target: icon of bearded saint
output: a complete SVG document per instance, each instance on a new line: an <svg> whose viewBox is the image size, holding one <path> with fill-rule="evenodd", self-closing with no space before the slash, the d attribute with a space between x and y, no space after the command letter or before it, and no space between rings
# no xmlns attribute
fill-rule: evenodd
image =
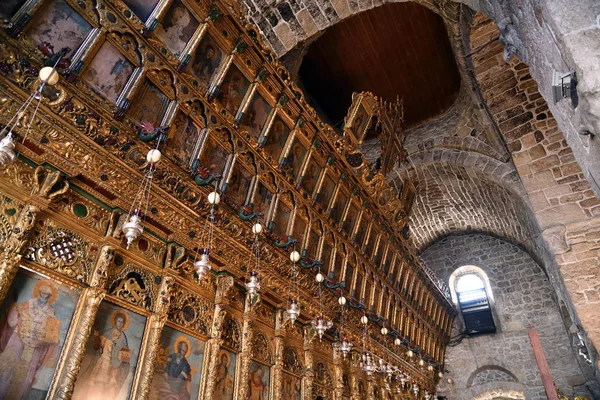
<svg viewBox="0 0 600 400"><path fill-rule="evenodd" d="M38 370L43 367L53 368L57 358L60 332L60 320L56 318L52 304L56 301L58 294L58 289L50 280L39 280L33 288L33 298L25 301L18 305L16 303L11 306L5 320L2 324L0 334L0 399L22 399L27 398Z"/></svg>

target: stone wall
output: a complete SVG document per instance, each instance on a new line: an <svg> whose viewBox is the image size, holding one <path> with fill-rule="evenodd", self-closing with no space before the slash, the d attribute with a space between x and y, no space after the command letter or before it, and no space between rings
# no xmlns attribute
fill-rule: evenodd
<svg viewBox="0 0 600 400"><path fill-rule="evenodd" d="M584 393L589 390L585 385L585 379L572 352L567 331L562 322L558 305L551 285L541 268L523 249L500 239L480 234L451 235L437 241L422 253L422 258L438 276L448 282L450 275L458 268L465 265L473 265L482 269L488 276L494 300L494 309L498 331L494 334L484 335L463 339L458 345L448 348L446 354L446 369L450 371L446 376L453 380L452 384L443 383L438 388L439 394L452 399L470 399L488 391L496 389L523 391L527 399L546 399L544 389L528 337L528 324L534 325L539 334L550 369L557 386L563 394Z"/></svg>

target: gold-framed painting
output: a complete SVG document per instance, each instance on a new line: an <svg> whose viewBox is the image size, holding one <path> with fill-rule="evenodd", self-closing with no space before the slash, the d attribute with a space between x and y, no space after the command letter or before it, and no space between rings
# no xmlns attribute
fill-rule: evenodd
<svg viewBox="0 0 600 400"><path fill-rule="evenodd" d="M232 62L223 79L216 94L216 99L227 112L234 117L242 104L245 97L246 93L250 86L250 82L241 68L236 65L235 61Z"/></svg>
<svg viewBox="0 0 600 400"><path fill-rule="evenodd" d="M91 335L88 342L72 397L73 400L103 399L108 400L124 400L129 398L140 352L146 323L146 317L116 304L106 300L101 303L97 313Z"/></svg>
<svg viewBox="0 0 600 400"><path fill-rule="evenodd" d="M232 400L234 397L234 386L236 370L236 354L228 350L221 348L218 355L218 362L217 360L214 388L214 400Z"/></svg>
<svg viewBox="0 0 600 400"><path fill-rule="evenodd" d="M57 53L62 49L68 49L64 57L72 57L92 31L94 27L85 16L79 13L65 0L55 0L44 4L44 7L39 9L28 24L25 35L37 46L49 43ZM54 22L60 20L60 25Z"/></svg>
<svg viewBox="0 0 600 400"><path fill-rule="evenodd" d="M166 11L162 16L154 31L155 36L177 57L181 56L190 41L199 31L201 25L198 19L183 0L174 0L168 7Z"/></svg>
<svg viewBox="0 0 600 400"><path fill-rule="evenodd" d="M262 151L266 159L273 164L278 164L281 156L285 148L285 146L292 130L286 122L287 118L283 117L282 113L275 111L275 114L270 123L267 127L267 131L263 135L260 140Z"/></svg>
<svg viewBox="0 0 600 400"><path fill-rule="evenodd" d="M191 55L191 60L187 67L187 71L193 75L197 84L206 89L209 87L214 77L221 68L226 58L226 54L223 48L215 38L215 35L209 27L202 36L200 42Z"/></svg>
<svg viewBox="0 0 600 400"><path fill-rule="evenodd" d="M283 372L282 381L281 391L282 395L282 400L301 400L302 393L301 390L302 382L301 378L295 375L291 374L287 372Z"/></svg>
<svg viewBox="0 0 600 400"><path fill-rule="evenodd" d="M273 107L272 103L267 99L271 96L268 96L263 93L262 86L258 85L247 105L245 112L240 124L242 128L248 132L250 138L252 138L257 141L265 128L269 116Z"/></svg>
<svg viewBox="0 0 600 400"><path fill-rule="evenodd" d="M308 197L313 197L316 193L317 188L323 167L322 168L323 163L319 163L319 161L314 157L314 153L312 151L308 157L308 161L305 163L307 164L304 170L302 175L299 179L299 186L304 190Z"/></svg>
<svg viewBox="0 0 600 400"><path fill-rule="evenodd" d="M376 96L369 92L352 93L352 103L346 116L344 122L344 130L348 136L356 146L362 143L370 126L373 122L374 118L377 114L378 106L378 101Z"/></svg>
<svg viewBox="0 0 600 400"><path fill-rule="evenodd" d="M155 366L154 376L149 396L149 400L174 399L172 400L194 399L198 398L200 387L200 378L203 366L205 350L205 341L194 337L180 331L173 327L165 326L161 335L158 354Z"/></svg>
<svg viewBox="0 0 600 400"><path fill-rule="evenodd" d="M265 400L269 400L270 376L270 367L254 360L251 360L248 371L248 383L247 381L248 389L248 399Z"/></svg>
<svg viewBox="0 0 600 400"><path fill-rule="evenodd" d="M7 399L45 398L50 387L59 358L81 294L80 289L64 285L37 273L20 268L0 308L0 391L0 398Z"/></svg>
<svg viewBox="0 0 600 400"><path fill-rule="evenodd" d="M147 77L142 83L135 94L130 107L126 115L135 123L140 124L148 122L155 126L160 126L171 101L167 95L157 86Z"/></svg>
<svg viewBox="0 0 600 400"><path fill-rule="evenodd" d="M107 39L101 43L85 69L81 75L81 79L86 82L89 88L98 95L107 99L113 103L116 104L121 94L131 80L137 67L128 56L121 51L111 40Z"/></svg>

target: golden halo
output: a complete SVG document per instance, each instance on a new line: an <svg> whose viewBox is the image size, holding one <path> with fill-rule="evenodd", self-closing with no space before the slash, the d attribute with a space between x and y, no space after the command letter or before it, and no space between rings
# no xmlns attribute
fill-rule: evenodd
<svg viewBox="0 0 600 400"><path fill-rule="evenodd" d="M225 364L227 368L229 367L231 360L230 362L230 357L229 353L225 350L221 350L218 357L219 361L222 359L222 355L225 355L226 357L226 364Z"/></svg>
<svg viewBox="0 0 600 400"><path fill-rule="evenodd" d="M39 292L42 287L49 287L52 293L48 301L48 302L51 306L57 299L58 295L58 290L54 282L53 282L49 280L40 280L34 285L33 292L33 297L35 298L39 297Z"/></svg>
<svg viewBox="0 0 600 400"><path fill-rule="evenodd" d="M119 315L123 315L125 318L124 324L122 330L123 331L127 330L128 327L130 322L130 317L128 313L124 310L118 309L113 312L111 316L110 321L112 328L115 328L116 324L116 316Z"/></svg>
<svg viewBox="0 0 600 400"><path fill-rule="evenodd" d="M185 356L187 359L190 355L192 350L192 346L190 340L186 337L182 335L175 340L174 345L174 353L178 353L179 343L184 342L188 345L187 350Z"/></svg>

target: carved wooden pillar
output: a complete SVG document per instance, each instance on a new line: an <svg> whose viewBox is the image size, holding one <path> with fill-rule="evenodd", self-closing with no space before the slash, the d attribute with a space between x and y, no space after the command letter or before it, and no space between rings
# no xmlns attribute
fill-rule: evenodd
<svg viewBox="0 0 600 400"><path fill-rule="evenodd" d="M201 383L200 387L201 399L209 400L213 399L216 372L216 368L218 363L218 356L222 341L222 327L226 314L226 309L229 303L227 296L234 283L233 277L229 276L221 276L217 278L217 289L215 301L215 308L210 333L210 338L207 342L205 348L205 357L208 361L204 363L206 367L202 372Z"/></svg>
<svg viewBox="0 0 600 400"><path fill-rule="evenodd" d="M246 400L248 392L249 368L253 353L252 345L253 337L253 324L255 317L254 309L251 298L247 294L245 302L245 309L243 317L242 337L240 359L240 370L237 375L237 393L234 399L241 400Z"/></svg>
<svg viewBox="0 0 600 400"><path fill-rule="evenodd" d="M272 376L273 400L282 400L283 371L283 353L285 332L284 323L284 310L278 310L276 319L275 340L275 356Z"/></svg>
<svg viewBox="0 0 600 400"><path fill-rule="evenodd" d="M154 375L155 363L157 355L162 331L168 316L169 305L170 299L169 295L174 283L174 278L169 276L164 276L162 280L157 299L155 301L154 314L148 318L147 325L142 342L144 344L139 355L139 362L133 384L132 392L129 398L144 400L148 397L151 387L152 379Z"/></svg>
<svg viewBox="0 0 600 400"><path fill-rule="evenodd" d="M63 352L68 357L62 357L56 369L53 383L49 390L47 399L67 399L71 398L82 360L85 354L87 342L92 330L98 308L106 293L106 287L109 268L113 261L114 249L109 244L102 247L89 281L89 287L83 290L74 315L71 328L65 341Z"/></svg>
<svg viewBox="0 0 600 400"><path fill-rule="evenodd" d="M370 399L375 399L374 393L375 383L375 377L371 376L368 376L367 379L367 398ZM379 400L381 399L376 399Z"/></svg>
<svg viewBox="0 0 600 400"><path fill-rule="evenodd" d="M360 369L354 366L351 369L351 375L349 378L350 382L351 394L351 399L354 400L362 400L359 390L360 373ZM356 361L352 360L353 364Z"/></svg>
<svg viewBox="0 0 600 400"><path fill-rule="evenodd" d="M2 252L0 255L0 304L3 301L17 273L22 256L22 252L27 248L27 244L33 231L34 225L40 212L40 208L31 204L24 207L19 216L14 227L2 247Z"/></svg>
<svg viewBox="0 0 600 400"><path fill-rule="evenodd" d="M334 349L333 352L334 386L334 400L342 400L344 386L343 385L343 378L342 355L339 350Z"/></svg>
<svg viewBox="0 0 600 400"><path fill-rule="evenodd" d="M35 181L33 193L28 204L22 210L10 234L1 247L0 262L0 304L2 303L15 277L18 270L19 264L23 255L23 251L27 249L27 245L33 231L34 226L41 211L47 208L50 203L64 193L69 189L69 183L63 180L59 172L46 170L42 167L38 167L35 171L34 177Z"/></svg>
<svg viewBox="0 0 600 400"><path fill-rule="evenodd" d="M309 327L304 327L304 342L303 346L305 367L305 372L304 377L302 381L302 396L303 400L313 400L312 391L314 379L313 342L315 336L315 332Z"/></svg>

